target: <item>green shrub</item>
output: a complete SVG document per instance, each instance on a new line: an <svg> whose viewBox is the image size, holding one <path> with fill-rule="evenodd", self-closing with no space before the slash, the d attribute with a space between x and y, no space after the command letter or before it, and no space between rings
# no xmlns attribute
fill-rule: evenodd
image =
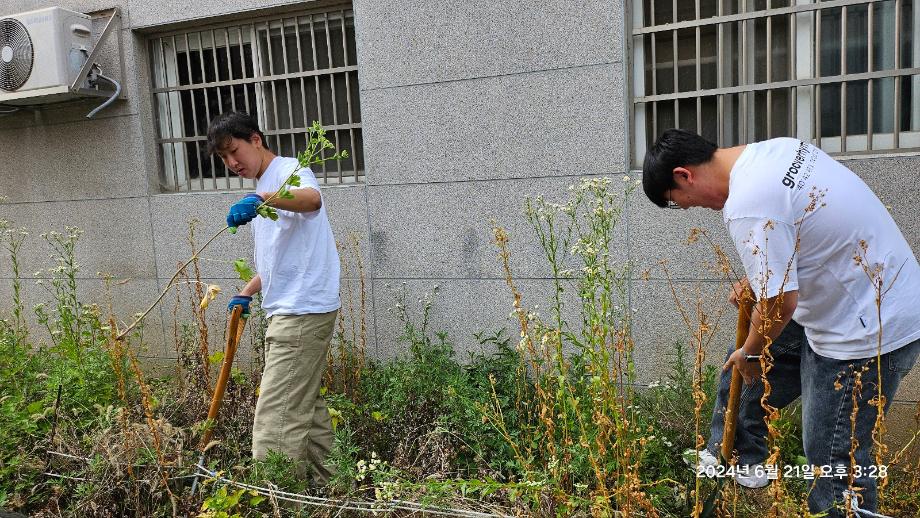
<svg viewBox="0 0 920 518"><path fill-rule="evenodd" d="M421 301L421 314L417 322L407 309L405 290L397 294L395 313L403 328L400 342L406 345L408 354L384 363L371 361L361 381L361 392L364 396L363 409L366 427L382 440L365 445L369 450L377 452L395 466L417 476L446 475L451 471L467 475L488 464L484 459L490 447L499 445L488 425L483 422L481 408L490 399L489 372L501 367L501 362L488 367L488 359L475 360L467 367L456 360L453 346L444 332L431 333L428 327L431 301L427 294Z"/></svg>
<svg viewBox="0 0 920 518"><path fill-rule="evenodd" d="M51 297L50 312L43 303L35 307L38 320L47 330L52 342L50 346L33 347L22 327L16 324L18 317L15 310L21 303L14 303L14 321L4 321L0 327L0 366L5 374L0 379L0 427L4 441L0 454L0 493L10 506L18 508L40 503L47 499L48 484L42 474L51 458L44 452L57 444L51 434L81 436L95 424L100 409L119 403L117 368L125 369L125 364L116 365L104 347L105 329L94 306L83 305L77 293L76 276L79 267L73 259L79 231L69 227L66 234L50 233L44 236L54 251L53 257L58 266L47 270L45 279L37 281L46 286Z"/></svg>

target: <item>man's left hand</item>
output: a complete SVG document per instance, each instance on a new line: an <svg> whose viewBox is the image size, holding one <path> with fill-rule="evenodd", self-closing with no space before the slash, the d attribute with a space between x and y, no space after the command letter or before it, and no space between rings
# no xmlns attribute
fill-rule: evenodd
<svg viewBox="0 0 920 518"><path fill-rule="evenodd" d="M761 375L761 370L760 361L747 361L747 354L744 350L739 348L733 352L723 366L723 371L733 368L737 368L747 386L752 384L755 379L759 379Z"/></svg>
<svg viewBox="0 0 920 518"><path fill-rule="evenodd" d="M250 304L252 300L252 296L247 296L239 294L230 299L228 306L228 311L232 311L234 307L238 305L243 309L241 314L244 318L250 316Z"/></svg>

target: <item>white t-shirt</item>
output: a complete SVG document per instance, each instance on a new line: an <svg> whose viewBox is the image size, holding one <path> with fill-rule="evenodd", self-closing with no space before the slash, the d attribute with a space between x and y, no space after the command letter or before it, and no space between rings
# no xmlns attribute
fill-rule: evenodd
<svg viewBox="0 0 920 518"><path fill-rule="evenodd" d="M920 338L920 266L906 241L883 204L857 175L816 147L792 138L778 138L747 145L731 171L728 198L723 209L723 217L757 296L773 297L782 292L798 290L798 305L792 317L804 327L812 349L823 356L843 360L872 357L877 353L879 324L874 283L854 258L859 252L871 269L881 265L882 289L882 354L889 352Z"/></svg>
<svg viewBox="0 0 920 518"><path fill-rule="evenodd" d="M255 244L255 265L262 282L262 307L268 315L297 315L329 312L340 308L339 290L340 264L335 242L327 216L325 203L319 210L307 213L300 213L277 209L278 221L273 221L261 216L252 221ZM275 157L257 182L257 192L276 192L299 164L296 158ZM318 182L309 167L298 171L302 188L312 188L320 191Z"/></svg>

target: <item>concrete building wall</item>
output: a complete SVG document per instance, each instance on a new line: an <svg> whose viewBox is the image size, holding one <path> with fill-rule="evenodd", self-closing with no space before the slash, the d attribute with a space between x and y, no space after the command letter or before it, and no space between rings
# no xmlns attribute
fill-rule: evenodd
<svg viewBox="0 0 920 518"><path fill-rule="evenodd" d="M561 0L408 2L354 1L366 174L365 184L324 187L323 194L337 237L357 235L365 268L371 353L384 358L399 352L398 325L390 309L403 282L411 302L438 286L431 327L450 332L461 357L478 346L473 333L510 324L511 299L491 240L490 221L496 221L511 233L513 268L527 303L545 308L552 286L538 243L521 212L526 197L540 195L562 200L567 186L587 177L628 174L628 79L623 2L593 0L577 7ZM284 0L250 1L92 0L14 0L0 5L0 16L55 5L86 12L118 5L122 9L121 54L114 39L107 43L102 59L105 70L125 69L126 98L88 122L84 117L92 102L0 116L0 216L32 231L22 256L27 274L48 266L48 248L37 234L72 224L85 230L78 249L81 288L91 297L102 297L101 271L129 281L112 288L116 310L126 318L146 307L189 253L187 221L197 219L198 244L223 225L224 212L240 193L159 194L159 166L145 41L148 34L208 20L249 17L268 8L291 9L317 4ZM690 341L658 260L666 259L680 298L689 304L703 297L719 328L706 351L714 364L733 339L735 315L724 300L728 288L706 264L714 256L705 245L684 243L691 227L704 226L731 257L733 253L718 214L696 209L687 213L658 210L637 193L628 204L617 258L637 265L630 289L640 381L648 382L664 374L675 341ZM880 157L847 161L875 190L890 209L915 250L920 250L920 227L911 201L918 196L916 172L920 157ZM251 255L251 236L245 226L236 236L223 235L203 254L201 278L221 285L228 296L239 284L229 261ZM151 359L175 356L171 302L156 311L144 329ZM898 397L905 402L920 400L920 375L915 368ZM9 300L10 268L6 257L0 265L0 300ZM26 302L30 305L43 299L43 289L27 281ZM353 268L343 280L356 290L359 282ZM213 325L220 330L224 320L212 310Z"/></svg>

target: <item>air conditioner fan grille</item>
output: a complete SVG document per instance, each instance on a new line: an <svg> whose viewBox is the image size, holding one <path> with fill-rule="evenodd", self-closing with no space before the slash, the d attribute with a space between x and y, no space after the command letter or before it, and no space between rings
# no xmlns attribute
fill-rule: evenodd
<svg viewBox="0 0 920 518"><path fill-rule="evenodd" d="M4 91L15 91L24 85L28 79L32 71L34 55L32 41L26 27L18 20L7 18L0 20L0 88Z"/></svg>

